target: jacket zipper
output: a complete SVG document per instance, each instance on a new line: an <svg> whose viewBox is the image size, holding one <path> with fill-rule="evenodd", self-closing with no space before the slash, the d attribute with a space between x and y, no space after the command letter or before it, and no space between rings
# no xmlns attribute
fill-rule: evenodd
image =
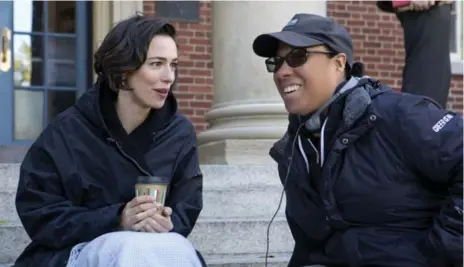
<svg viewBox="0 0 464 267"><path fill-rule="evenodd" d="M151 174L139 165L139 163L127 154L124 152L122 148L117 141L111 138L108 138L108 141L113 142L117 145L116 146L120 153L134 164L135 164L138 169L146 175L148 176L152 176Z"/></svg>

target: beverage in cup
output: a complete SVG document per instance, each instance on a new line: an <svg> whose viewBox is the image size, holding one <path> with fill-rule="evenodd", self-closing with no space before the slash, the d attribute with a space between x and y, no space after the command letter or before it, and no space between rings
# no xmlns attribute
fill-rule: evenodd
<svg viewBox="0 0 464 267"><path fill-rule="evenodd" d="M140 176L137 178L137 182L135 186L135 192L136 196L142 196L147 195L151 196L159 203L164 206L169 182L167 178L156 176Z"/></svg>

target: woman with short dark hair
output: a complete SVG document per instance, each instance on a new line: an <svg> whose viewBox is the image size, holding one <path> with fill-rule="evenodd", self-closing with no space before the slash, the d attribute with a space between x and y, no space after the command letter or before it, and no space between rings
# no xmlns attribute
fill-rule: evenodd
<svg viewBox="0 0 464 267"><path fill-rule="evenodd" d="M25 229L32 241L15 263L17 267L34 266L60 267L71 266L87 267L100 266L181 266L201 266L201 261L192 245L186 238L191 233L202 208L202 175L199 167L194 126L186 117L178 113L176 100L172 92L177 76L178 55L175 28L163 20L151 18L139 14L117 24L107 35L95 54L94 65L98 78L93 88L83 95L76 104L65 111L49 124L29 150L21 166L16 202L17 211ZM135 184L139 176L161 176L170 181L164 207L151 196L135 196Z"/></svg>

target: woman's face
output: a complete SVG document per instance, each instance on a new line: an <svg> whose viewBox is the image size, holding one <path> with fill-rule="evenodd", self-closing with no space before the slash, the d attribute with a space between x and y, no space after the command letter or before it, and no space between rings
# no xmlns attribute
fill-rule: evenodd
<svg viewBox="0 0 464 267"><path fill-rule="evenodd" d="M305 63L299 66L293 68L288 66L287 62L284 62L280 68L274 73L274 81L281 96L289 113L300 115L306 115L316 111L320 107L332 96L338 84L342 82L344 78L344 69L346 58L344 54L339 54L331 58L325 54L330 51L323 45L306 48L307 53L297 53L301 57L307 57ZM277 57L285 57L295 49L285 44L281 44L278 49L277 53Z"/></svg>
<svg viewBox="0 0 464 267"><path fill-rule="evenodd" d="M148 48L146 60L142 66L136 71L128 75L126 86L131 89L130 94L134 102L141 106L143 108L150 108L157 109L161 108L164 104L172 85L175 80L175 73L178 63L178 53L176 44L172 37L165 35L156 35L151 41Z"/></svg>

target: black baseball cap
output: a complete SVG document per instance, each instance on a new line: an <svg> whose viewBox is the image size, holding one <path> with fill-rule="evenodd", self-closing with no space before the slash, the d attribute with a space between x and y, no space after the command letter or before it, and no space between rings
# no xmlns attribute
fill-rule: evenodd
<svg viewBox="0 0 464 267"><path fill-rule="evenodd" d="M295 15L280 32L269 33L260 35L253 41L253 50L258 56L267 58L275 56L279 43L282 42L290 46L298 48L303 48L321 45L325 45L335 52L346 54L347 60L347 64L351 67L353 63L353 48L351 36L346 29L329 18L313 14L305 14L301 13Z"/></svg>

